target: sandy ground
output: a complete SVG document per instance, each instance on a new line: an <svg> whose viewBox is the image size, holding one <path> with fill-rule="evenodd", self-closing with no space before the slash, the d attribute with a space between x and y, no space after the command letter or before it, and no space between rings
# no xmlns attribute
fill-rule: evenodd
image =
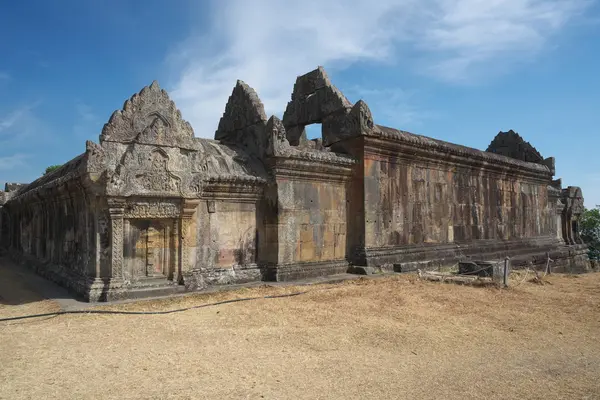
<svg viewBox="0 0 600 400"><path fill-rule="evenodd" d="M306 287L255 288L226 293L102 307L123 310L165 310L235 298L311 290L306 294L289 298L265 299L208 307L167 315L126 316L118 315L65 315L52 318L0 323L0 399L342 399L387 398L431 399L600 399L600 273L581 276L552 275L545 286L515 279L511 289L481 288L420 281L411 275ZM56 305L28 293L26 288L0 283L0 317L52 310ZM19 305L18 296L28 299Z"/></svg>

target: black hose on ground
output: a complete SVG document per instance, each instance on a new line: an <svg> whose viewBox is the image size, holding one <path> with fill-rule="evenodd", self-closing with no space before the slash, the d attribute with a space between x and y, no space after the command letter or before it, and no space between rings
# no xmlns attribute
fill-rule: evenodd
<svg viewBox="0 0 600 400"><path fill-rule="evenodd" d="M123 311L101 310L62 310L50 313L34 314L14 317L0 318L0 322L3 322L42 317L47 317L70 314L109 314L132 315L161 315L187 311L189 310L214 306L245 301L264 299L272 299L277 298L292 297L308 293L309 291L304 291L287 294L263 296L259 297L240 298L193 306L178 309L162 311Z"/></svg>

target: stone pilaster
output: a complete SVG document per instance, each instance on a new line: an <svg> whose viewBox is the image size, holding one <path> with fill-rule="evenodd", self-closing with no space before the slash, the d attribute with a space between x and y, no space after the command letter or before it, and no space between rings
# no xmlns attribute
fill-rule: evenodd
<svg viewBox="0 0 600 400"><path fill-rule="evenodd" d="M179 274L180 274L191 269L191 265L195 256L194 250L195 250L197 241L196 234L196 225L193 220L193 216L201 200L195 199L192 200L185 200L182 205L181 220L180 227L181 231L180 250L180 254L179 259L180 263Z"/></svg>
<svg viewBox="0 0 600 400"><path fill-rule="evenodd" d="M110 198L108 201L111 224L111 273L112 280L121 280L123 276L123 219L125 202L124 199L116 198Z"/></svg>

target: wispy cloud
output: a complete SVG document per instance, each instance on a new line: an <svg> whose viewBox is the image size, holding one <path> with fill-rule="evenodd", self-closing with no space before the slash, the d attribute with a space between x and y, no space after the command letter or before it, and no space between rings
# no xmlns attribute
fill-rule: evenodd
<svg viewBox="0 0 600 400"><path fill-rule="evenodd" d="M225 103L237 79L241 79L257 89L268 113L281 114L289 97L295 77L321 65L331 68L344 68L357 61L397 64L441 80L460 82L489 71L501 60L502 68L508 68L526 56L530 58L541 51L553 35L559 32L588 6L589 0L384 0L372 1L350 0L307 0L300 2L287 2L275 0L231 0L213 2L212 25L207 32L192 36L178 47L169 57L177 76L172 93L185 116L193 125L197 136L212 137Z"/></svg>
<svg viewBox="0 0 600 400"><path fill-rule="evenodd" d="M75 121L73 126L73 130L74 134L88 138L94 135L98 135L98 128L101 127L101 122L100 118L96 115L91 107L83 102L77 101L75 105Z"/></svg>
<svg viewBox="0 0 600 400"><path fill-rule="evenodd" d="M31 156L27 154L18 153L8 156L0 156L0 171L5 171L17 169L25 166L27 161Z"/></svg>
<svg viewBox="0 0 600 400"><path fill-rule="evenodd" d="M435 118L435 113L425 110L419 109L416 104L419 102L414 98L418 97L418 93L414 91L409 91L394 87L378 88L369 88L361 86L352 86L345 89L345 94L350 100L354 102L360 99L364 100L370 107L374 118L379 124L395 124L404 126L408 125L417 126L421 124L425 119Z"/></svg>
<svg viewBox="0 0 600 400"><path fill-rule="evenodd" d="M41 103L38 101L20 107L11 111L4 116L0 116L0 138L4 135L18 127L20 132L25 134L34 129L35 125L37 125L37 120L32 111Z"/></svg>
<svg viewBox="0 0 600 400"><path fill-rule="evenodd" d="M527 61L536 56L548 43L548 39L565 27L568 23L581 14L592 2L587 0L464 0L460 1L440 0L435 2L434 10L429 17L424 18L420 37L415 37L416 46L425 51L426 59L435 61L424 71L445 80L456 81L464 81L490 71L496 71L512 67L515 63L523 60Z"/></svg>
<svg viewBox="0 0 600 400"><path fill-rule="evenodd" d="M4 71L0 71L0 81L6 81L11 79L11 78L10 74Z"/></svg>

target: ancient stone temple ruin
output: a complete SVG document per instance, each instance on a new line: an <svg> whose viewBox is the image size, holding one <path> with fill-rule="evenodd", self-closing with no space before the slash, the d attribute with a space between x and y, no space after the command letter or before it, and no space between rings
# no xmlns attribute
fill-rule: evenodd
<svg viewBox="0 0 600 400"><path fill-rule="evenodd" d="M450 265L465 258L489 260L511 257L513 265L544 265L549 254L557 270L586 271L590 265L576 225L584 205L580 188L564 188L554 179L554 158L544 158L515 132L499 133L485 152L375 124L366 102L351 103L330 81L322 67L298 77L282 120L267 116L256 92L244 82L237 81L212 140L198 138L168 95L156 82L132 97L104 124L98 144L88 141L84 153L26 186L8 188L0 194L1 241L4 252L31 265L41 274L94 301L198 289L212 285L258 281L281 281L348 272L409 271L426 266ZM307 140L305 126L321 122L323 138Z"/></svg>

